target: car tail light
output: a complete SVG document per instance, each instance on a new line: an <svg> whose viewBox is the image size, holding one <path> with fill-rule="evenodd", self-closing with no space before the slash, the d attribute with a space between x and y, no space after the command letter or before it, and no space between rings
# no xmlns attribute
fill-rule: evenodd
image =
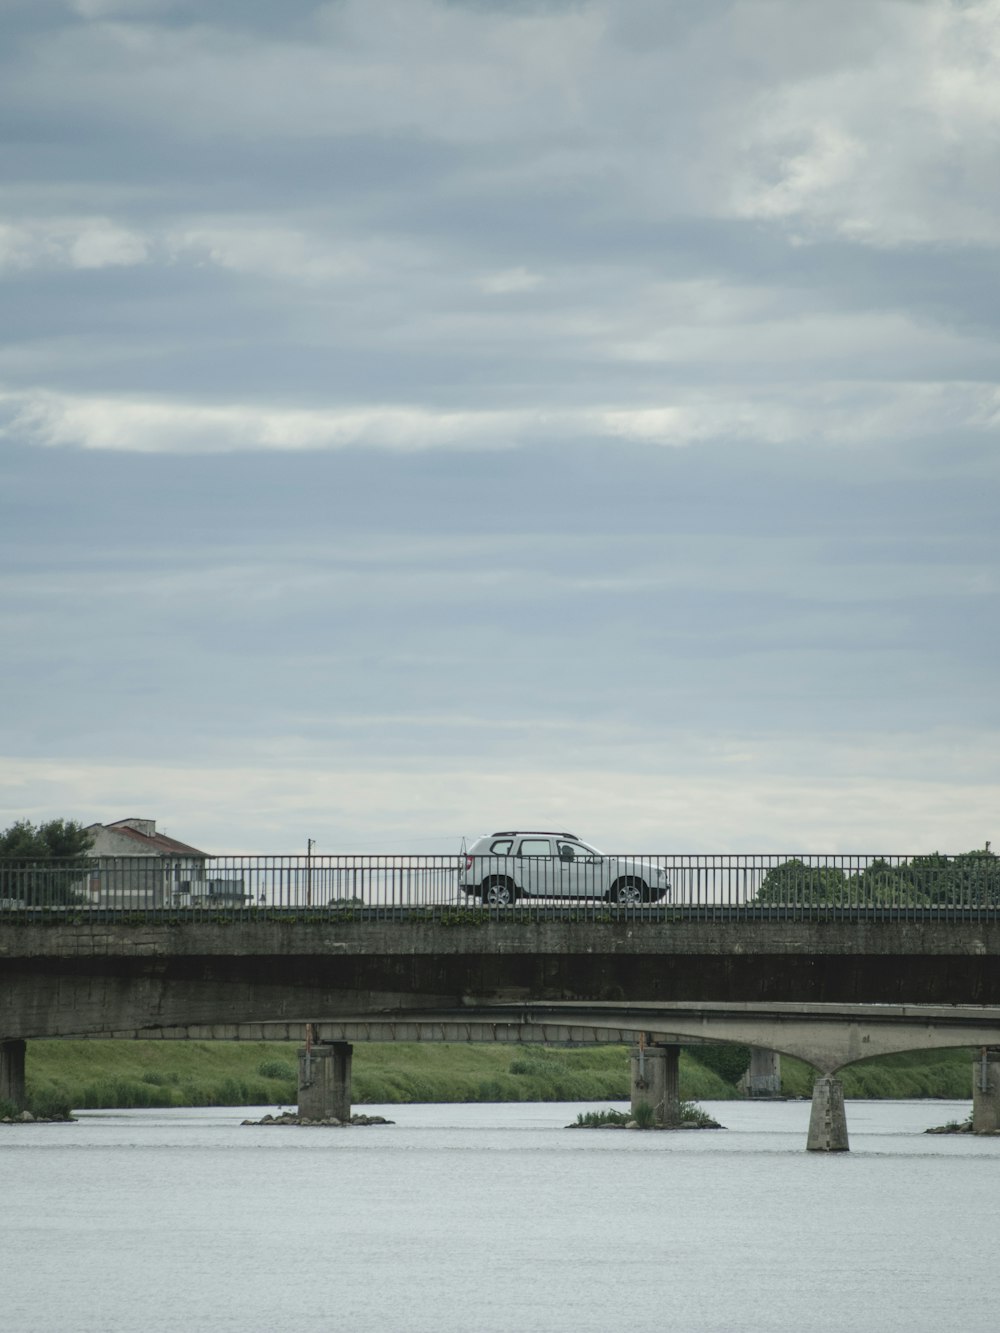
<svg viewBox="0 0 1000 1333"><path fill-rule="evenodd" d="M466 855L465 860L465 870L471 870L474 862L474 858L470 855Z"/></svg>

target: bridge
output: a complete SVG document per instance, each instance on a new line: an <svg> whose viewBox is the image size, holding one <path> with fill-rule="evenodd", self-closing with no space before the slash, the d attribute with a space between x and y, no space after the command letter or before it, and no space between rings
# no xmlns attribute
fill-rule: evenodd
<svg viewBox="0 0 1000 1333"><path fill-rule="evenodd" d="M847 1148L847 1132L837 1071L853 1061L892 1051L971 1046L986 1050L973 1086L978 1129L1000 1129L1000 1012L1000 921L991 909L902 906L822 910L715 901L681 906L646 904L581 909L580 904L548 903L503 909L405 903L249 908L213 913L156 908L116 913L70 906L21 907L0 914L0 1096L23 1096L24 1043L38 1037L226 1037L312 1034L300 1058L300 1106L325 1111L350 1103L350 1043L359 1040L623 1041L633 1043L633 1100L649 1100L667 1122L677 1099L676 1074L679 1042L736 1041L801 1057L818 1071L810 1147Z"/></svg>

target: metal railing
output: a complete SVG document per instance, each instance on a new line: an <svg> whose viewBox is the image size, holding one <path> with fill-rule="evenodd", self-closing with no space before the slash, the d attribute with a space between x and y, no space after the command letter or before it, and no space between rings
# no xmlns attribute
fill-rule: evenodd
<svg viewBox="0 0 1000 1333"><path fill-rule="evenodd" d="M294 915L338 919L387 919L418 914L441 917L472 910L501 919L605 920L621 915L652 921L731 916L762 919L905 918L1000 919L1000 859L988 850L958 856L721 854L596 856L565 861L555 857L436 855L234 855L207 858L199 872L174 866L169 858L145 857L31 861L0 859L0 921L29 921L44 915L59 919L267 919Z"/></svg>

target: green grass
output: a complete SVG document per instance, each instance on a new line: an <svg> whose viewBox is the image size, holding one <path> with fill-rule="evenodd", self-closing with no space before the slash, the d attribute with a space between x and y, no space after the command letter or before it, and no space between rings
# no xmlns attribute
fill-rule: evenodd
<svg viewBox="0 0 1000 1333"><path fill-rule="evenodd" d="M843 1070L837 1075L842 1081L846 1098L891 1099L939 1098L953 1100L969 1099L972 1095L972 1066L974 1054L971 1050L950 1049L937 1051L903 1053L857 1063ZM802 1062L783 1056L781 1063L783 1092L789 1096L810 1097L816 1073Z"/></svg>
<svg viewBox="0 0 1000 1333"><path fill-rule="evenodd" d="M40 1040L28 1042L26 1071L29 1104L81 1108L296 1104L297 1046L289 1043L181 1041L86 1041ZM357 1105L407 1102L604 1101L626 1100L629 1095L629 1067L626 1047L557 1047L427 1043L357 1043L354 1048L352 1100ZM847 1097L936 1097L960 1099L971 1097L971 1051L946 1051L890 1057L853 1066L842 1073ZM735 1087L683 1050L680 1069L681 1097L686 1101L724 1100L738 1095ZM788 1096L810 1096L815 1074L800 1061L782 1059L783 1091Z"/></svg>

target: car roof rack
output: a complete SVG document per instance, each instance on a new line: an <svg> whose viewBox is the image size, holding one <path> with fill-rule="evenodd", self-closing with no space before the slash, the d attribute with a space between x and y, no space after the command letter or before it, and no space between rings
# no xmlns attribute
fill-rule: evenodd
<svg viewBox="0 0 1000 1333"><path fill-rule="evenodd" d="M577 835L573 833L564 831L544 830L503 830L492 833L490 836L494 838L504 836L516 836L528 834L533 834L558 837L579 840Z"/></svg>

